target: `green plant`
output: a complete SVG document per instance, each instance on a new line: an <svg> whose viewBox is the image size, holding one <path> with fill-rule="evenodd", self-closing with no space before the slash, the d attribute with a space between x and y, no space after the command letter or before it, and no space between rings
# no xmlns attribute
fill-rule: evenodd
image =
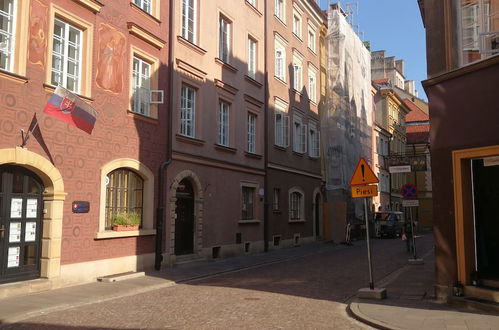
<svg viewBox="0 0 499 330"><path fill-rule="evenodd" d="M141 221L141 215L135 212L128 212L124 211L126 212L120 212L115 215L112 222L113 225L126 225L130 226L139 225Z"/></svg>

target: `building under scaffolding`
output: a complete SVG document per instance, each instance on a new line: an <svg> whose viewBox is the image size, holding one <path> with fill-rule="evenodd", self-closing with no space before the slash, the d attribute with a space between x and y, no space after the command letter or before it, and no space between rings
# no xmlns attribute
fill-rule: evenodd
<svg viewBox="0 0 499 330"><path fill-rule="evenodd" d="M327 93L326 109L321 114L321 132L324 154L324 170L326 182L326 194L327 202L325 210L329 219L325 234L326 238L336 241L344 241L346 224L354 224L360 222L363 218L363 211L362 200L352 200L349 183L350 179L359 159L363 156L370 164L372 156L372 107L370 57L370 52L356 34L339 5L331 5L328 11L328 31L325 39L328 54L327 73L328 88Z"/></svg>

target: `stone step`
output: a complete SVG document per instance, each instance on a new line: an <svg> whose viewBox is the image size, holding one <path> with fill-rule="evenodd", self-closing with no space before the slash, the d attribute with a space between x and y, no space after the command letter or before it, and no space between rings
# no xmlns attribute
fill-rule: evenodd
<svg viewBox="0 0 499 330"><path fill-rule="evenodd" d="M136 278L145 276L145 272L127 272L123 273L115 274L107 276L99 277L96 279L101 282L114 282Z"/></svg>
<svg viewBox="0 0 499 330"><path fill-rule="evenodd" d="M196 254L190 254L186 255L176 255L174 264L176 266L188 264L198 262L205 261L205 258L202 257Z"/></svg>
<svg viewBox="0 0 499 330"><path fill-rule="evenodd" d="M499 280L486 279L482 279L481 282L483 286L492 288L499 289Z"/></svg>
<svg viewBox="0 0 499 330"><path fill-rule="evenodd" d="M499 314L499 303L489 301L476 298L468 297L456 297L452 296L454 297L449 297L449 301L448 301L451 306L462 308L472 311L484 313L490 313L495 315Z"/></svg>
<svg viewBox="0 0 499 330"><path fill-rule="evenodd" d="M468 286L464 286L464 294L466 298L478 299L482 301L485 301L499 303L499 290L489 287Z"/></svg>
<svg viewBox="0 0 499 330"><path fill-rule="evenodd" d="M53 289L53 284L51 280L45 279L37 279L33 280L24 281L2 284L0 286L0 299L4 298L20 296L41 292Z"/></svg>

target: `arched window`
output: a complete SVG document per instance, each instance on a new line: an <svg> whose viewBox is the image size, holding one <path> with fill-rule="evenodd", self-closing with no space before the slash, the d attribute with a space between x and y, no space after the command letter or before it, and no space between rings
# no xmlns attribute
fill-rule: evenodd
<svg viewBox="0 0 499 330"><path fill-rule="evenodd" d="M138 214L142 222L143 210L143 203L144 181L136 172L126 168L119 168L109 173L106 178L106 229L110 229L112 225L112 221L115 215L122 212L133 212Z"/></svg>
<svg viewBox="0 0 499 330"><path fill-rule="evenodd" d="M294 191L290 193L289 206L289 217L291 221L304 220L303 215L303 196L300 192L296 191Z"/></svg>

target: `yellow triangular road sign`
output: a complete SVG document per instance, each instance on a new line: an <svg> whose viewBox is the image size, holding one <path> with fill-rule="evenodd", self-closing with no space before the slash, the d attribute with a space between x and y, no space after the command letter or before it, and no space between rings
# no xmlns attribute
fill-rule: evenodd
<svg viewBox="0 0 499 330"><path fill-rule="evenodd" d="M379 183L379 181L375 174L364 158L360 158L359 162L354 172L350 181L350 186L361 185L365 185Z"/></svg>

